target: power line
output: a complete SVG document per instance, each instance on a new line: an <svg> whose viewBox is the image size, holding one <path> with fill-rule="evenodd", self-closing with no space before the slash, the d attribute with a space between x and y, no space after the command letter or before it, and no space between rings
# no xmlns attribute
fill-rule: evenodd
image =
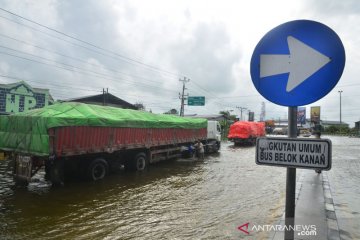
<svg viewBox="0 0 360 240"><path fill-rule="evenodd" d="M109 50L102 47L96 45L87 41L85 41L81 39L70 35L63 32L34 21L30 19L24 17L5 9L0 7L0 10L7 13L17 17L21 19L32 23L46 29L57 33L66 37L77 41L92 47L121 58L146 67L157 71L169 74L174 76L179 77L179 74L174 73L160 68L159 67L150 65L142 62L134 58L127 57L123 55Z"/></svg>
<svg viewBox="0 0 360 240"><path fill-rule="evenodd" d="M78 88L73 86L69 87L67 84L67 86L58 84L50 83L46 83L46 85L48 85L53 86L58 88L73 89L85 91L97 92L101 92L100 91L92 89ZM44 84L42 81L41 83L39 82L22 78L12 76L4 75L0 75L0 77L4 78L11 79L19 81L24 81L34 83L40 84Z"/></svg>
<svg viewBox="0 0 360 240"><path fill-rule="evenodd" d="M65 33L52 28L46 26L42 24L26 18L2 8L0 8L0 10L4 11L15 16L35 24L42 27L60 34L72 39L88 45L109 53L114 54L119 57L121 57L127 59L133 60L136 62L139 61L131 58L128 58L120 54L118 54L88 42L78 38L69 35ZM195 85L211 95L215 98L218 98L213 94L211 93L207 90L194 82ZM156 68L154 69L160 70L164 72L169 73L175 76L180 76L177 74L175 74L165 70L154 67ZM18 22L15 22L15 23L29 27L34 30L39 31L38 29L35 29L29 26L22 24ZM69 43L74 44L74 43L67 41L63 39L59 39ZM14 22L12 19L4 18L6 19ZM146 66L155 67L147 64L146 64L145 63ZM81 47L85 47L80 45L75 44L76 45ZM52 37L54 37L54 36L47 34L48 35ZM138 63L145 64L141 62L140 62ZM92 48L91 51L93 51Z"/></svg>
<svg viewBox="0 0 360 240"><path fill-rule="evenodd" d="M65 93L69 93L69 90L75 90L88 91L100 93L103 91L91 89L80 88L73 86L69 87L64 85L49 83L47 83L48 86L52 86L56 87L56 91L52 91L51 94L54 97L70 98L72 98L75 96ZM19 81L24 81L32 83L37 83L42 84L42 83L32 80L17 77L4 75L0 75L0 77L14 80ZM164 96L147 96L149 97L158 98L156 97L161 98L161 101L157 102L150 103L146 103L146 106L151 106L155 107L164 104ZM133 95L127 94L121 93L122 96L135 96ZM111 91L116 94L116 93L120 94L119 92L115 90L116 91ZM176 101L172 100L171 102L173 105ZM141 94L141 98L145 96ZM169 102L170 101L165 102L168 104ZM59 89L59 88L63 88L64 89Z"/></svg>
<svg viewBox="0 0 360 240"><path fill-rule="evenodd" d="M1 8L0 9L1 10L25 20L38 25L47 29L63 35L74 40L78 41L106 52L113 54L117 56L143 65L149 67L153 68L160 71L172 74L178 76L177 74L171 73L167 71L144 63L137 60L133 58L129 58L119 54L113 52L80 39L59 31L55 29L50 28L44 25L23 17L21 16ZM194 82L193 82L197 87L204 91L208 94L210 94L215 98L217 99L221 99L204 88ZM72 42L67 41L63 39L57 38L58 39L65 41L69 43L74 44L77 46L84 47L84 46L79 45ZM62 63L56 62L57 64L61 64L65 66L70 67L76 68L76 67ZM227 106L223 104L218 102L213 102L213 103L218 105L225 106ZM15 23L17 23L27 27L30 27L17 22ZM86 70L79 68L77 68L83 71L87 71ZM40 31L37 29L31 28L37 31ZM87 48L85 48L93 51L95 50ZM247 96L238 96L241 97L249 97ZM64 68L63 69L69 70L71 69ZM118 73L123 74L125 73L122 73L117 71ZM96 72L92 73L98 74L100 74ZM222 97L225 98L231 98L229 97ZM101 53L97 51L96 51L94 52ZM55 36L49 35L50 36L54 37ZM10 55L14 57L16 56L12 55ZM69 58L71 57L67 56L65 56ZM13 20L7 19L11 21ZM35 56L38 57L40 56ZM74 59L76 58L71 58ZM37 62L40 63L42 62ZM51 65L54 66L56 65ZM58 67L60 66L55 66Z"/></svg>
<svg viewBox="0 0 360 240"><path fill-rule="evenodd" d="M2 11L17 17L24 20L32 23L51 31L53 31L66 37L75 40L92 47L96 48L105 52L110 53L119 57L147 67L155 69L158 71L176 76L180 76L179 75L160 68L144 63L139 60L135 58L130 58L125 56L106 49L98 46L94 44L83 40L65 33L55 29L49 27L24 17L2 8L0 8ZM218 97L217 97L213 94L212 93L193 82L197 86L202 89L209 94L213 95L215 99L223 99ZM214 104L223 105L224 107L224 104L218 102L214 102ZM344 85L346 86L350 86L359 85L357 84L352 84L348 85ZM66 41L72 44L76 44L68 41ZM21 24L21 23L16 22L17 24ZM9 20L14 22L13 20L7 19ZM92 48L91 51L95 51ZM231 98L229 97L223 97L226 98ZM21 25L25 26L27 26L23 24ZM62 39L60 39L64 41L66 40ZM77 45L83 47L85 46ZM95 52L99 53L98 51Z"/></svg>
<svg viewBox="0 0 360 240"><path fill-rule="evenodd" d="M57 64L52 64L43 62L28 58L12 54L5 52L1 52L0 50L0 54L7 55L13 57L18 58L29 61L58 68L69 71L83 74L88 75L95 77L101 77L101 78L113 81L115 80L119 80L109 75L89 70L81 68L71 65L68 64L55 61L45 58L31 54L15 50L11 50L32 56L34 56L49 62L55 63ZM150 85L142 83L142 86L150 87L152 88L159 89L176 92L177 91L175 91L171 89L161 88L157 86ZM125 82L128 82L124 84L133 85L137 85L137 84L131 81L123 79L119 79ZM59 64L64 66L55 65ZM87 73L89 72L93 74L91 74ZM78 69L79 70L74 70L74 69Z"/></svg>
<svg viewBox="0 0 360 240"><path fill-rule="evenodd" d="M235 105L229 106L229 104L224 104L223 97L219 97L214 94L210 91L203 87L202 87L198 84L194 82L191 82L200 89L207 94L213 95L212 96L212 98L220 100L218 101L213 101L213 103L221 107L227 107L236 108L236 106ZM256 96L258 96L257 94Z"/></svg>
<svg viewBox="0 0 360 240"><path fill-rule="evenodd" d="M37 48L50 53L57 55L74 60L97 68L100 66L93 64L92 64L81 59L70 56L54 51L48 49L37 45L34 45L25 41L17 39L7 35L3 34L0 33L0 37L7 38L12 40L32 47ZM154 81L150 79L139 76L126 73L113 69L107 67L107 70L124 75L136 78L143 79L147 81L149 81L160 84L160 82ZM7 48L13 50L15 50L14 49L6 47ZM3 48L5 48L4 45ZM170 78L173 79L175 78Z"/></svg>
<svg viewBox="0 0 360 240"><path fill-rule="evenodd" d="M42 27L46 29L50 30L67 37L69 38L99 49L105 52L113 54L119 57L125 57L125 59L132 60L136 62L139 60L128 58L124 56L95 45L93 44L78 38L71 36L70 35L52 28L46 26L42 24L29 19L23 17L19 15L9 11L2 8L0 8L3 11L13 15L27 21ZM84 46L73 43L61 38L59 38L29 26L18 22L8 18L1 16L0 16L7 20L11 21L17 24L33 29L33 30L38 31L49 36L54 37L58 39L75 45L81 47L85 48L91 51L95 50L91 49L84 47ZM194 82L195 85L216 98L218 98L213 94L211 93L207 90ZM180 76L177 74L175 74L165 70L154 67L156 68L154 69L160 70L164 72L169 73L176 76ZM147 64L146 64L145 64L146 66L155 67ZM95 51L96 53L100 53L101 52ZM145 63L140 62L138 63L143 64ZM219 103L214 103L217 104L221 104ZM108 56L110 55L105 55Z"/></svg>
<svg viewBox="0 0 360 240"><path fill-rule="evenodd" d="M47 33L40 30L32 27L15 21L11 19L5 18L7 17L0 16L0 18L2 18L20 25L24 26L33 30L41 33L48 36L52 37L70 44L75 46L80 47L87 50L98 54L103 56L112 58L118 60L120 59L118 58L118 57L107 54L90 48L73 42L58 37ZM127 59L121 59L119 60L121 60L129 64L135 65L134 64L128 61L125 60Z"/></svg>

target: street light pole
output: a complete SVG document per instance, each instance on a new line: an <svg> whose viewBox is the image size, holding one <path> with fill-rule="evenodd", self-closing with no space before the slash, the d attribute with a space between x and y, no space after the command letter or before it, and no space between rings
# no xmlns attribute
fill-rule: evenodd
<svg viewBox="0 0 360 240"><path fill-rule="evenodd" d="M343 91L341 90L338 91L340 95L340 131L341 133L342 119L342 108L341 110L342 104L341 99L341 95Z"/></svg>

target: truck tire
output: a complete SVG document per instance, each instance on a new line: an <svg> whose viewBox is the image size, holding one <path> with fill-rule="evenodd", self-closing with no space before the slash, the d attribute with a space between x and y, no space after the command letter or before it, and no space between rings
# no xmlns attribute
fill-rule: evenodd
<svg viewBox="0 0 360 240"><path fill-rule="evenodd" d="M130 159L125 163L125 167L127 170L136 171L142 171L146 169L148 164L148 160L146 154L143 152L139 153L138 153L133 157L135 158Z"/></svg>
<svg viewBox="0 0 360 240"><path fill-rule="evenodd" d="M52 186L63 186L64 184L64 159L55 159L51 161L47 161L45 164L45 178L46 180L50 180L52 184Z"/></svg>
<svg viewBox="0 0 360 240"><path fill-rule="evenodd" d="M87 172L87 178L92 181L95 181L103 179L107 174L109 169L109 167L107 161L101 158L96 158L88 165Z"/></svg>
<svg viewBox="0 0 360 240"><path fill-rule="evenodd" d="M220 143L216 142L215 141L213 151L214 153L218 153L220 149Z"/></svg>
<svg viewBox="0 0 360 240"><path fill-rule="evenodd" d="M219 144L217 141L211 141L207 147L207 149L206 153L217 153L219 150L220 149Z"/></svg>

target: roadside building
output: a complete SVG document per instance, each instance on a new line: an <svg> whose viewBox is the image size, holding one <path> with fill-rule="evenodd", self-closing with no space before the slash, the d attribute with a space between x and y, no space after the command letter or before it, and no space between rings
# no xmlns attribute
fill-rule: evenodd
<svg viewBox="0 0 360 240"><path fill-rule="evenodd" d="M325 129L330 127L331 126L339 127L344 128L348 128L349 126L349 124L344 122L336 121L329 121L321 120L320 122L321 126Z"/></svg>
<svg viewBox="0 0 360 240"><path fill-rule="evenodd" d="M358 135L360 136L360 121L356 121L358 122L355 122L355 128Z"/></svg>
<svg viewBox="0 0 360 240"><path fill-rule="evenodd" d="M204 118L208 120L220 121L227 120L229 119L224 115L222 114L210 114L206 115L192 114L187 114L189 115L185 115L185 117L200 118Z"/></svg>
<svg viewBox="0 0 360 240"><path fill-rule="evenodd" d="M32 87L24 81L19 82L10 84L0 84L0 115L8 115L21 112L27 111L32 109L41 108L49 105L55 102L49 92L49 89L35 88ZM0 151L0 160L5 160L5 153Z"/></svg>
<svg viewBox="0 0 360 240"><path fill-rule="evenodd" d="M105 93L94 95L81 97L79 98L75 98L63 100L60 101L65 102L78 102L90 104L106 106L110 106L119 108L130 109L138 110L138 108L134 105L111 94L107 92L103 92Z"/></svg>
<svg viewBox="0 0 360 240"><path fill-rule="evenodd" d="M49 89L35 88L32 87L24 81L19 82L10 84L0 84L0 115L5 115L22 112L33 109L37 108L41 108L49 105L53 103L54 101L52 97L49 92Z"/></svg>
<svg viewBox="0 0 360 240"><path fill-rule="evenodd" d="M349 124L344 122L336 121L320 120L320 123L321 129L325 130L330 127L333 126L337 127L348 128L349 126ZM312 129L315 127L314 123L312 123L310 119L306 119L306 120L305 124L301 124L301 126L298 122L297 126L300 130L311 129ZM275 121L275 128L287 129L288 127L288 120L286 119L277 120L279 121Z"/></svg>

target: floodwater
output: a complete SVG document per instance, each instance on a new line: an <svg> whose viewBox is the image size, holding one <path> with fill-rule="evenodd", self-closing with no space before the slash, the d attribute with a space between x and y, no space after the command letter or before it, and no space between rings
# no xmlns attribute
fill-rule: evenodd
<svg viewBox="0 0 360 240"><path fill-rule="evenodd" d="M333 160L332 169L327 173L331 192L333 198L336 215L340 232L340 239L360 239L360 138L336 137L331 137L333 147L332 152L333 152L332 156Z"/></svg>
<svg viewBox="0 0 360 240"><path fill-rule="evenodd" d="M147 172L137 173L122 172L109 176L101 182L68 182L65 186L58 188L51 188L47 182L41 181L32 183L27 187L15 186L11 176L7 174L7 161L0 161L0 239L151 239L239 239L243 238L266 239L270 236L265 232L251 232L250 237L236 228L247 223L255 225L277 224L284 210L286 169L281 167L259 166L255 164L255 146L235 147L230 143L223 143L220 154L207 156L204 161L181 159L153 165ZM332 168L327 174L334 203L341 239L360 239L360 138L336 137L324 136L332 141Z"/></svg>
<svg viewBox="0 0 360 240"><path fill-rule="evenodd" d="M16 187L11 177L6 174L7 161L0 161L0 239L167 239L239 239L247 236L237 227L247 223L254 224L275 224L284 212L286 168L279 167L259 166L255 164L255 146L235 147L230 143L224 142L220 154L207 156L203 161L183 159L160 163L141 173L122 172L110 176L99 182L70 182L59 188L52 188L45 182L35 182L26 187ZM249 237L259 239L267 239L267 232L252 232Z"/></svg>

